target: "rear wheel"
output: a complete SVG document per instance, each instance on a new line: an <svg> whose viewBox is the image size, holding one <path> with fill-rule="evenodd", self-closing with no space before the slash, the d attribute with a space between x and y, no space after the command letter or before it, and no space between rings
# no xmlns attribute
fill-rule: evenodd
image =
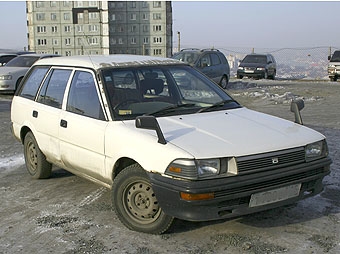
<svg viewBox="0 0 340 254"><path fill-rule="evenodd" d="M220 86L224 89L226 89L228 84L228 80L227 76L223 76L219 84L220 84Z"/></svg>
<svg viewBox="0 0 340 254"><path fill-rule="evenodd" d="M118 217L123 224L129 229L142 232L154 234L160 234L166 231L172 223L174 218L165 214L159 205L154 192L153 191L149 180L143 168L139 164L134 164L129 166L119 173L114 180L112 190L113 206Z"/></svg>
<svg viewBox="0 0 340 254"><path fill-rule="evenodd" d="M49 178L51 174L52 165L47 161L45 156L41 151L39 148L34 136L32 132L28 132L25 137L24 142L24 154L26 167L29 173L33 178L38 179L42 179Z"/></svg>

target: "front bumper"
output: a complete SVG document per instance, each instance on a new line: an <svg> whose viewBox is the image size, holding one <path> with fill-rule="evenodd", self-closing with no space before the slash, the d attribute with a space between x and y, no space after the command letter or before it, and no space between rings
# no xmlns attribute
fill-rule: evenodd
<svg viewBox="0 0 340 254"><path fill-rule="evenodd" d="M244 71L244 70L242 71L238 70L237 72L237 76L247 77L258 78L264 78L265 76L265 71L263 70L254 70Z"/></svg>
<svg viewBox="0 0 340 254"><path fill-rule="evenodd" d="M236 176L218 179L214 179L197 181L187 181L164 177L158 174L149 173L154 192L161 207L165 213L180 219L192 221L202 221L215 220L225 218L229 218L282 206L320 193L323 189L322 180L330 171L331 158L325 158L317 161L301 164L260 173L240 176ZM301 184L300 192L296 197L264 205L253 207L249 206L250 199L253 194L277 189L282 187L294 185L295 184ZM201 201L188 201L181 199L180 192L197 194L200 193L214 193L214 198L209 200Z"/></svg>

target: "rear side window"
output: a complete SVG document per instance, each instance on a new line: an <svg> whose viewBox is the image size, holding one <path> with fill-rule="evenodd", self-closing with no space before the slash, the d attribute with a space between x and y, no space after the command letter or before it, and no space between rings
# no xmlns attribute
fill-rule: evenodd
<svg viewBox="0 0 340 254"><path fill-rule="evenodd" d="M28 99L34 100L35 98L40 85L46 74L49 69L49 67L34 67L34 69L27 75L29 75L26 79L18 94L19 96L24 97Z"/></svg>
<svg viewBox="0 0 340 254"><path fill-rule="evenodd" d="M218 65L221 64L220 60L218 56L218 55L213 53L212 55L211 53L211 59L213 67L214 65Z"/></svg>
<svg viewBox="0 0 340 254"><path fill-rule="evenodd" d="M40 91L37 101L43 104L58 108L61 108L63 100L65 89L72 71L71 70L59 69L55 69L50 72L43 85Z"/></svg>

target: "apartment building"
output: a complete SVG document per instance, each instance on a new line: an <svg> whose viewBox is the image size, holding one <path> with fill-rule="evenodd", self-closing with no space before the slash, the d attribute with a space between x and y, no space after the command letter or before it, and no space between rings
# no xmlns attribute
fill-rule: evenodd
<svg viewBox="0 0 340 254"><path fill-rule="evenodd" d="M74 55L115 54L127 54L150 55L167 57L172 55L172 11L171 2L157 1L27 1L28 50L40 53L51 53L65 55L65 56Z"/></svg>

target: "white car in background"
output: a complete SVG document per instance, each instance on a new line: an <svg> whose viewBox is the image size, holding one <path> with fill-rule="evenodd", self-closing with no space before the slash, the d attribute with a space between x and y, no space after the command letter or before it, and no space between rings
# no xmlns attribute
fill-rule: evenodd
<svg viewBox="0 0 340 254"><path fill-rule="evenodd" d="M14 136L23 143L26 167L33 178L49 178L52 174L52 164L111 189L114 210L122 223L130 229L148 233L159 234L165 232L176 218L193 221L215 220L247 214L288 204L315 195L323 190L322 180L330 171L331 160L328 155L327 143L323 135L302 125L299 111L304 106L302 101L292 102L292 110L295 114L296 123L254 111L243 107L215 83L188 64L172 59L131 55L112 55L108 56L78 56L43 59L36 62L27 74L12 100L11 119Z"/></svg>
<svg viewBox="0 0 340 254"><path fill-rule="evenodd" d="M8 62L4 66L0 68L0 91L9 91L14 92L18 87L22 79L28 70L32 65L36 61L43 58L59 56L60 55L37 54L24 54L18 56L14 58Z"/></svg>

